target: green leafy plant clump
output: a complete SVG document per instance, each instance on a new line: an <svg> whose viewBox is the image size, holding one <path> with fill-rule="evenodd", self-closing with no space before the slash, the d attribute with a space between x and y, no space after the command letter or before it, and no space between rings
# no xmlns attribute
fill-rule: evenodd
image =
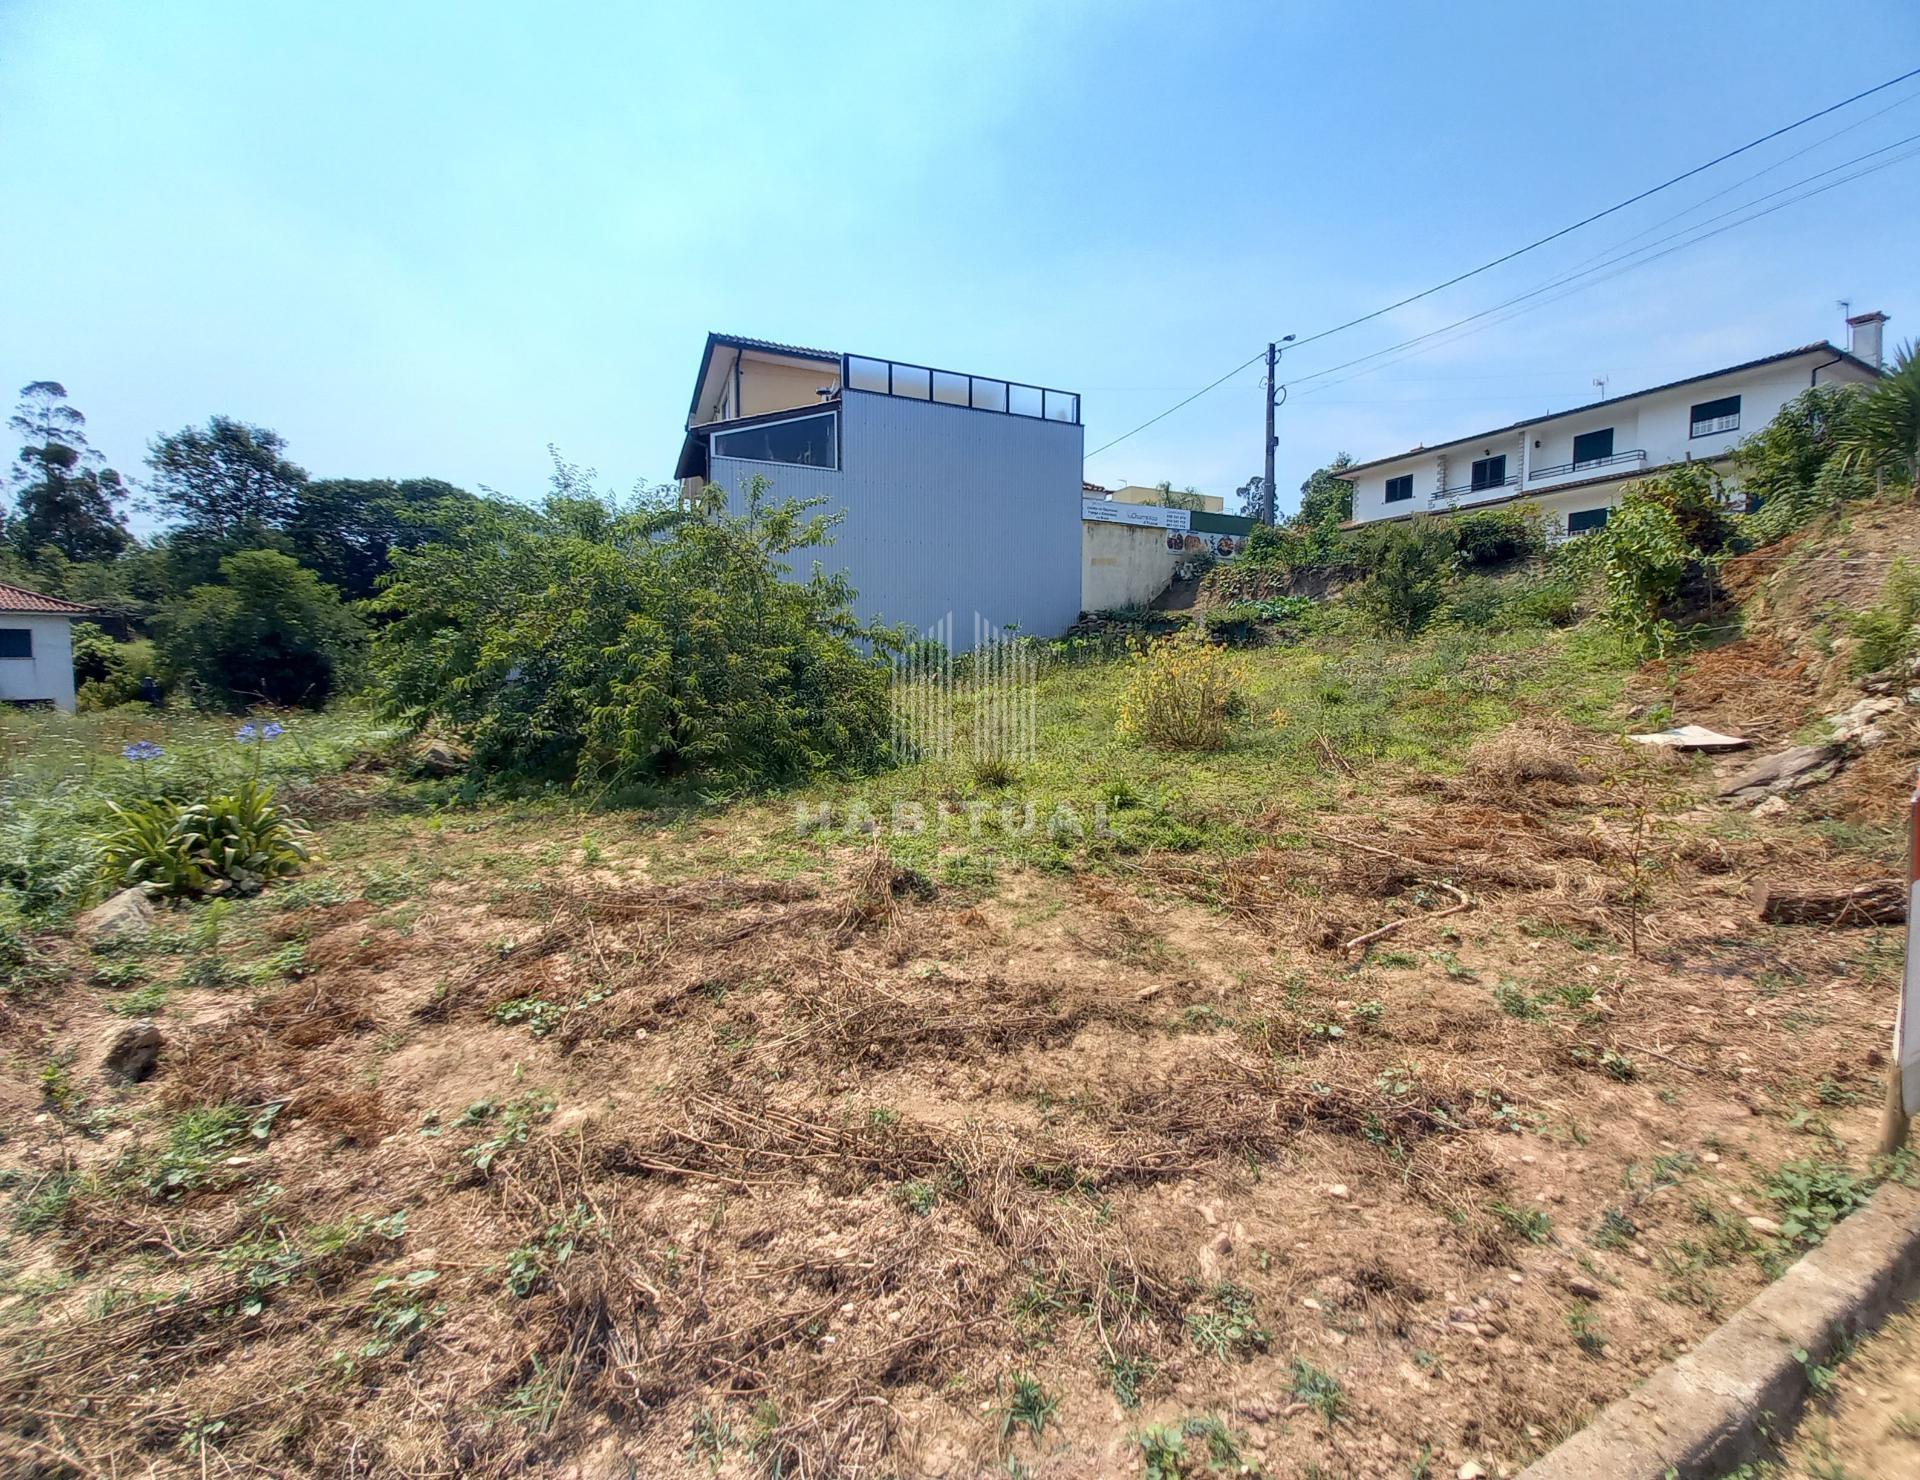
<svg viewBox="0 0 1920 1480"><path fill-rule="evenodd" d="M199 895L220 881L249 893L269 881L298 871L309 858L306 829L276 806L272 785L250 778L231 790L184 802L156 799L126 804L108 802L115 823L101 839L102 868L113 887L144 886L167 895Z"/></svg>
<svg viewBox="0 0 1920 1480"><path fill-rule="evenodd" d="M1211 1286L1200 1308L1190 1311L1186 1319L1189 1340L1199 1349L1222 1361L1243 1360L1268 1349L1272 1339L1271 1332L1256 1320L1252 1292L1227 1280Z"/></svg>
<svg viewBox="0 0 1920 1480"><path fill-rule="evenodd" d="M1904 560L1896 561L1888 575L1881 598L1873 607L1852 617L1848 625L1857 644L1849 664L1856 677L1910 664L1920 652L1920 571Z"/></svg>
<svg viewBox="0 0 1920 1480"><path fill-rule="evenodd" d="M1807 1246L1821 1241L1836 1222L1867 1202L1872 1190L1871 1183L1840 1166L1815 1160L1799 1160L1780 1167L1765 1184L1765 1194L1781 1208L1781 1237Z"/></svg>

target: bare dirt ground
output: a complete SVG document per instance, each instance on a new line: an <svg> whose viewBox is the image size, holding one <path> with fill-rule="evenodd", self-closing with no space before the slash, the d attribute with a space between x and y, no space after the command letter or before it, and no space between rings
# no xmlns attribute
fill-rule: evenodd
<svg viewBox="0 0 1920 1480"><path fill-rule="evenodd" d="M1898 954L1893 932L1761 927L1746 896L1759 874L1851 882L1871 870L1805 832L1707 813L1674 825L1655 902L1633 908L1632 817L1684 818L1705 766L1632 773L1539 726L1490 742L1469 774L1365 815L1299 819L1223 874L1149 854L1116 876L1023 874L974 899L853 849L810 876L652 885L620 848L528 869L509 828L459 840L396 833L416 855L487 857L496 876L254 902L225 952L237 963L300 946L291 977L238 1006L171 1022L160 1074L121 1091L90 1077L116 993L75 945L52 942L64 986L10 1007L6 1031L21 1061L71 1050L78 1085L53 1106L25 1074L7 1076L7 1160L17 1191L11 1352L0 1374L19 1473L614 1474L1106 1475L1140 1468L1146 1439L1181 1445L1189 1465L1375 1477L1524 1463L1708 1329L1794 1253L1793 1209L1830 1217L1862 1186ZM1365 955L1345 939L1412 916Z"/></svg>
<svg viewBox="0 0 1920 1480"><path fill-rule="evenodd" d="M739 808L686 822L535 806L444 806L376 773L348 776L296 801L318 827L319 866L255 900L166 911L144 946L98 955L59 935L1 1002L0 1470L18 1475L1107 1476L1426 1477L1515 1471L1711 1329L1901 1164L1871 1163L1901 949L1900 927L1769 926L1757 916L1755 886L1850 887L1890 872L1920 739L1907 708L1833 780L1761 815L1711 800L1734 761L1662 760L1540 711L1478 742L1460 775L1341 770L1326 805L1276 801L1235 856L1120 850L1084 867L915 872L870 842L781 843L779 809ZM1851 700L1828 611L1866 606L1917 522L1861 518L1839 562L1728 575L1761 620L1722 646L1642 672L1628 701L1782 743ZM167 1035L151 1079L121 1086L99 1072L108 1045L145 1014ZM1893 1417L1855 1466L1899 1455Z"/></svg>
<svg viewBox="0 0 1920 1480"><path fill-rule="evenodd" d="M1864 1341L1826 1381L1828 1390L1813 1404L1783 1456L1760 1471L1767 1480L1904 1480L1920 1472L1920 1313L1910 1312L1891 1319L1880 1332Z"/></svg>

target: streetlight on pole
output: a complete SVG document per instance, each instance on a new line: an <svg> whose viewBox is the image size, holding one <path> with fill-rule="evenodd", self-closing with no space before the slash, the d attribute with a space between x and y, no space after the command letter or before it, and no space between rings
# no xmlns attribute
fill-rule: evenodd
<svg viewBox="0 0 1920 1480"><path fill-rule="evenodd" d="M1277 521L1277 491L1275 485L1275 454L1277 439L1275 433L1276 385L1276 366L1281 351L1280 346L1294 341L1295 335L1289 334L1280 341L1268 343L1266 359L1266 399L1265 418L1263 522L1272 527Z"/></svg>

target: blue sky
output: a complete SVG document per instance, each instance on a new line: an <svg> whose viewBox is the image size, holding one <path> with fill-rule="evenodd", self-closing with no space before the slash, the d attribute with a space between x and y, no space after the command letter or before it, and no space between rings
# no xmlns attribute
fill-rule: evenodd
<svg viewBox="0 0 1920 1480"><path fill-rule="evenodd" d="M0 12L0 386L61 379L111 460L135 474L148 437L219 412L277 428L315 475L432 476L527 496L543 487L549 441L620 487L669 475L703 334L715 328L1080 390L1091 451L1290 331L1302 337L1407 294L1920 62L1920 6L1885 4L1342 5L594 6L473 3L287 5L4 0ZM1309 470L1343 448L1362 458L1594 398L1596 375L1615 393L1841 333L1838 298L1893 314L1892 337L1920 336L1920 159L1914 159L1369 375L1301 383L1280 415L1282 507ZM1645 241L1920 131L1918 78L1540 252L1287 358L1282 378L1302 377L1486 308L1646 230ZM1172 482L1227 494L1260 465L1260 371L1255 369L1087 464L1097 482ZM1768 173L1658 231L1650 225L1772 164Z"/></svg>

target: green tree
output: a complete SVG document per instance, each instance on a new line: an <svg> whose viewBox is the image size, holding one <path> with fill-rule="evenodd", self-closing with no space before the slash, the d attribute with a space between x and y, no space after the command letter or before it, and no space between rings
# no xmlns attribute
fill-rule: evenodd
<svg viewBox="0 0 1920 1480"><path fill-rule="evenodd" d="M154 510L174 525L181 539L238 546L257 543L263 531L279 527L293 510L299 487L307 481L306 471L282 457L287 444L275 431L215 415L204 428L189 427L151 442L147 461L153 475L149 482Z"/></svg>
<svg viewBox="0 0 1920 1480"><path fill-rule="evenodd" d="M1424 629L1444 601L1444 586L1453 551L1449 533L1422 516L1407 523L1382 526L1372 540L1371 573L1354 594L1354 603L1382 632L1409 638Z"/></svg>
<svg viewBox="0 0 1920 1480"><path fill-rule="evenodd" d="M7 529L9 541L21 556L29 558L42 549L53 548L71 562L111 561L131 540L117 505L126 497L120 474L105 465L86 439L84 415L68 403L65 388L55 381L34 381L22 388L20 402L8 426L23 439L9 483L16 509Z"/></svg>
<svg viewBox="0 0 1920 1480"><path fill-rule="evenodd" d="M352 600L373 596L378 580L389 571L391 550L416 548L435 536L473 502L472 495L442 480L426 478L402 480L322 479L301 483L294 492L283 528L291 554Z"/></svg>
<svg viewBox="0 0 1920 1480"><path fill-rule="evenodd" d="M190 682L209 700L236 709L257 703L317 707L342 688L352 670L364 636L361 623L342 603L338 592L289 557L272 550L248 550L225 558L218 569L223 584L201 586L162 607L155 623L157 648L169 676Z"/></svg>
<svg viewBox="0 0 1920 1480"><path fill-rule="evenodd" d="M1920 361L1911 342L1902 347L1893 371L1864 390L1856 415L1837 440L1842 467L1910 487L1920 497Z"/></svg>
<svg viewBox="0 0 1920 1480"><path fill-rule="evenodd" d="M1337 475L1352 466L1354 460L1345 452L1340 452L1330 464L1317 469L1300 485L1301 505L1288 522L1297 527L1319 530L1333 530L1352 517L1353 485Z"/></svg>
<svg viewBox="0 0 1920 1480"><path fill-rule="evenodd" d="M884 650L893 634L856 622L846 581L815 569L809 579L792 578L790 558L827 541L834 520L810 511L820 501L769 503L763 479L749 485L745 514L684 513L660 503L624 508L585 493L576 471L558 465L554 493L540 509L478 500L437 540L394 555L394 571L370 609L385 622L375 635L375 661L391 707L416 722L441 721L470 739L480 764L607 784L652 778L697 777L710 784L745 785L871 762L883 753L890 727Z"/></svg>
<svg viewBox="0 0 1920 1480"><path fill-rule="evenodd" d="M1169 480L1164 480L1155 487L1160 495L1159 504L1163 507L1193 511L1204 509L1204 498L1190 485L1182 490L1174 490Z"/></svg>
<svg viewBox="0 0 1920 1480"><path fill-rule="evenodd" d="M166 548L135 541L111 561L70 565L63 573L57 594L117 614L144 625L168 596L189 588L172 583Z"/></svg>

